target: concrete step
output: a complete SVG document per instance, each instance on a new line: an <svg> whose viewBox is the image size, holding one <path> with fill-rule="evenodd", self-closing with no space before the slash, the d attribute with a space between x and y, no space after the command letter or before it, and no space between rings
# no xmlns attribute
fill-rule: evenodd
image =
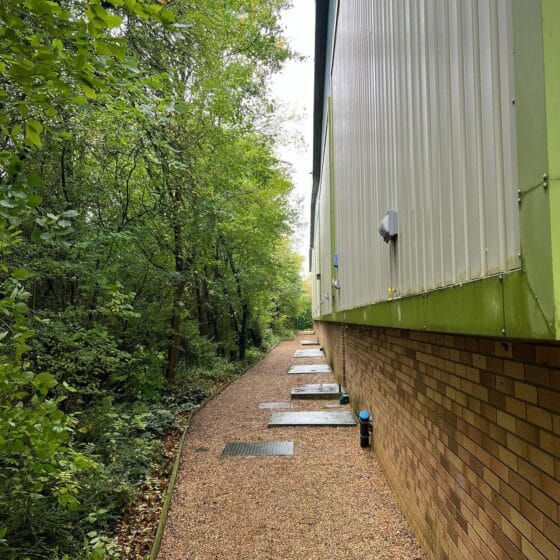
<svg viewBox="0 0 560 560"><path fill-rule="evenodd" d="M329 364L311 364L307 365L295 365L290 367L287 373L291 375L310 374L315 374L332 373L332 369Z"/></svg>
<svg viewBox="0 0 560 560"><path fill-rule="evenodd" d="M296 350L293 356L295 358L312 358L323 357L325 356L324 352L320 349L307 349L303 350Z"/></svg>
<svg viewBox="0 0 560 560"><path fill-rule="evenodd" d="M269 420L268 425L269 428L276 427L302 426L328 426L332 427L345 426L354 426L356 423L353 413L349 410L343 411L338 411L312 411L290 412L282 412L274 413Z"/></svg>
<svg viewBox="0 0 560 560"><path fill-rule="evenodd" d="M335 383L326 383L324 384L307 384L300 387L296 387L291 390L291 399L337 399L339 396L339 385Z"/></svg>

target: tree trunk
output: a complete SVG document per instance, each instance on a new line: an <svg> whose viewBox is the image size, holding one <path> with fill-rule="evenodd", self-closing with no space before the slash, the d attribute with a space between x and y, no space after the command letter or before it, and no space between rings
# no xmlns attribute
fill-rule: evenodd
<svg viewBox="0 0 560 560"><path fill-rule="evenodd" d="M173 382L175 378L177 369L179 353L180 339L180 332L182 321L180 311L180 302L184 291L185 285L182 281L174 293L173 304L173 310L170 322L171 331L168 344L168 351L166 375L168 382Z"/></svg>
<svg viewBox="0 0 560 560"><path fill-rule="evenodd" d="M208 297L206 286L206 280L198 275L196 277L196 291L197 311L200 335L204 337L209 337L210 333L210 322L208 310Z"/></svg>
<svg viewBox="0 0 560 560"><path fill-rule="evenodd" d="M245 302L242 307L242 315L240 328L239 335L239 340L238 344L239 350L239 358L242 362L245 359L248 339L248 330L249 318L250 314L249 307Z"/></svg>

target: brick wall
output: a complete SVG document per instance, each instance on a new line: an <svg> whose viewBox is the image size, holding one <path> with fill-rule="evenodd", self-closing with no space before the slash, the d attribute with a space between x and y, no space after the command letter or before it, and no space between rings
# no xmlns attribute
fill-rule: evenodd
<svg viewBox="0 0 560 560"><path fill-rule="evenodd" d="M515 559L560 560L560 346L329 323L316 323L317 334L338 377L344 371L353 407L369 409L374 415L375 452L405 512L429 555L435 559Z"/></svg>

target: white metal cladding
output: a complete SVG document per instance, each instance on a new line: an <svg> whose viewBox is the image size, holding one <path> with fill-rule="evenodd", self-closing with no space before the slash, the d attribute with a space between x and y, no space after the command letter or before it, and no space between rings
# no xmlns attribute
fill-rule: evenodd
<svg viewBox="0 0 560 560"><path fill-rule="evenodd" d="M519 229L516 196L517 189L511 17L511 0L340 0L332 73L334 170L335 249L339 254L339 310L441 287L460 283L519 267ZM378 223L389 209L398 211L398 242L386 245L377 232ZM330 270L330 264L321 259L321 275ZM323 164L322 187L329 171ZM317 204L326 205L328 197L321 196ZM326 245L321 231L321 252Z"/></svg>
<svg viewBox="0 0 560 560"><path fill-rule="evenodd" d="M316 205L315 234L315 241L316 268L312 274L320 273L320 280L314 279L316 299L313 303L314 307L314 316L324 315L332 312L331 263L331 243L330 182L329 167L330 163L328 149L326 148L322 162L321 178Z"/></svg>

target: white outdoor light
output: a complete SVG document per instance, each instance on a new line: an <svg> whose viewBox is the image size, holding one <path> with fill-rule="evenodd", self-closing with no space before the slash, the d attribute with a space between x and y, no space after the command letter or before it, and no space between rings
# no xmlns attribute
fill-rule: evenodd
<svg viewBox="0 0 560 560"><path fill-rule="evenodd" d="M396 239L398 232L398 215L396 211L390 210L386 214L380 223L378 229L379 233L387 244L390 241Z"/></svg>

